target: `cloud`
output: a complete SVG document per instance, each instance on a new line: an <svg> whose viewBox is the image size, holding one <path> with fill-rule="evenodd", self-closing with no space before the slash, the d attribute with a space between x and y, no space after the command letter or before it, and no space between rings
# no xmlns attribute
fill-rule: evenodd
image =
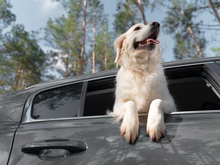
<svg viewBox="0 0 220 165"><path fill-rule="evenodd" d="M42 12L45 13L49 13L53 11L59 7L60 3L56 2L57 1L47 0L33 0L38 3L40 7Z"/></svg>

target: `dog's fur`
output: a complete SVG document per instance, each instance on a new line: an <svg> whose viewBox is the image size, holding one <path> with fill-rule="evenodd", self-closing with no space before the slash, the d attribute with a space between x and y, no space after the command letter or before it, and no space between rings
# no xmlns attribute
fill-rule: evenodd
<svg viewBox="0 0 220 165"><path fill-rule="evenodd" d="M135 42L145 40L152 33L152 29L156 29L158 33L157 38L159 34L159 27L155 28L153 23L147 25L141 24L137 24L132 27L125 33L120 36L114 43L115 50L117 54L115 62L122 66L118 72L116 80L117 84L116 89L116 98L112 114L115 117L116 121L122 121L121 128L121 133L127 141L133 143L138 136L139 128L139 121L138 114L148 114L147 127L147 132L151 139L158 141L161 137L165 135L165 131L164 114L167 114L176 110L174 102L168 90L166 81L163 69L160 63L161 55L161 49L159 44L152 44L151 47L147 47L143 49L137 50L134 46Z"/></svg>

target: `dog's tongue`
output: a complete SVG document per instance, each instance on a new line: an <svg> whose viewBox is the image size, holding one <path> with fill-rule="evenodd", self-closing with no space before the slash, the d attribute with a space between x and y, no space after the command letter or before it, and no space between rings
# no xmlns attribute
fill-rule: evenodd
<svg viewBox="0 0 220 165"><path fill-rule="evenodd" d="M155 44L159 44L161 43L157 40L155 40L151 38L146 40L148 41L146 42L151 42Z"/></svg>

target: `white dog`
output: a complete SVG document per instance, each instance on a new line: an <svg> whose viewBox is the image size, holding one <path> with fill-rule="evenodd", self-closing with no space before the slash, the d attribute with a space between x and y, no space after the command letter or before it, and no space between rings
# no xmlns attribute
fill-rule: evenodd
<svg viewBox="0 0 220 165"><path fill-rule="evenodd" d="M114 43L115 51L117 52L117 56L115 62L122 66L118 72L116 80L117 84L116 89L116 98L112 114L118 122L122 120L121 129L121 133L126 138L127 142L133 143L138 136L139 126L139 121L138 114L148 114L147 127L147 132L151 139L158 141L161 137L165 135L165 131L164 114L167 114L176 110L174 102L168 90L166 81L163 69L160 63L161 55L161 47L160 49L158 38L160 30L160 24L157 21L147 25L141 24L137 24L132 27L125 33L120 36Z"/></svg>

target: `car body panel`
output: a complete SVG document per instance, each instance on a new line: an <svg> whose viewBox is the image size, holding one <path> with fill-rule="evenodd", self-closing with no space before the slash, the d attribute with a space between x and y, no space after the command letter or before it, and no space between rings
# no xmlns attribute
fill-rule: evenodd
<svg viewBox="0 0 220 165"><path fill-rule="evenodd" d="M146 117L141 117L142 124L140 126L139 137L135 144L132 145L127 143L120 134L119 128L120 124L115 123L113 117L102 117L80 118L80 119L37 122L22 124L17 131L11 158L9 164L88 164L86 165L93 164L95 165L100 164L220 164L220 132L219 128L220 122L220 113L213 113L211 114L197 114L175 115L169 115L165 117L165 121L167 130L166 136L157 143L150 140L146 133ZM26 154L21 152L21 148L25 143L29 143L41 140L52 139L77 139L87 143L88 148L84 154L68 156L60 160L50 161L44 161L39 159L37 155Z"/></svg>
<svg viewBox="0 0 220 165"><path fill-rule="evenodd" d="M13 139L15 131L17 128L19 124L19 122L15 122L11 121L12 122L5 121L1 121L0 124L0 164L4 164L3 165L7 163L10 153L13 141Z"/></svg>
<svg viewBox="0 0 220 165"><path fill-rule="evenodd" d="M23 107L27 98L29 94L26 92L18 91L20 92L9 93L11 94L6 94L2 96L0 96L0 147L0 164L6 164L8 160L10 153L13 141L14 134L20 123L21 118L23 110Z"/></svg>

